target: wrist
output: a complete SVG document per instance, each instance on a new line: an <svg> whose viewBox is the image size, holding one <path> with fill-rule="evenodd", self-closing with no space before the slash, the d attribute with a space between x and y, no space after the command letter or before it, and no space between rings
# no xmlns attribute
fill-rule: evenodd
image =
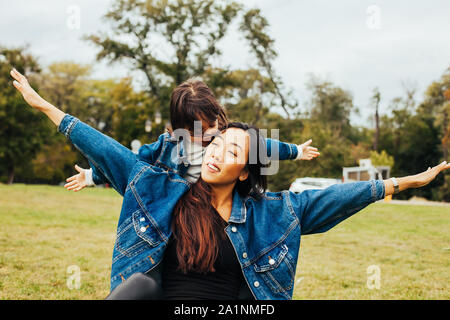
<svg viewBox="0 0 450 320"><path fill-rule="evenodd" d="M84 174L85 172L85 182L87 186L91 186L95 185L95 184L93 180L92 173L92 168L88 169L85 169Z"/></svg>
<svg viewBox="0 0 450 320"><path fill-rule="evenodd" d="M413 176L405 176L407 177L397 178L396 178L399 184L399 188L401 192L402 191L411 188L415 188L416 186L416 181Z"/></svg>
<svg viewBox="0 0 450 320"><path fill-rule="evenodd" d="M45 113L46 112L50 111L53 106L48 102L45 100L41 98L39 102L38 102L32 107L40 111Z"/></svg>
<svg viewBox="0 0 450 320"><path fill-rule="evenodd" d="M297 155L295 159L297 160L301 160L303 155L303 149L301 145L297 145Z"/></svg>

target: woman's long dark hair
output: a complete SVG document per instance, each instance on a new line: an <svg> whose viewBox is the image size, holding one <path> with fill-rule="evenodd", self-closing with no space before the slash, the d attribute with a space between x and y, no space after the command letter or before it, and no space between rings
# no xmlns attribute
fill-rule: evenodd
<svg viewBox="0 0 450 320"><path fill-rule="evenodd" d="M210 186L200 178L180 200L179 200L174 209L172 221L172 228L174 236L176 240L176 249L179 267L182 272L193 271L203 273L216 271L213 266L218 254L218 243L225 234L221 233L217 234L216 230L221 218L216 210L212 205L212 191ZM250 195L257 199L261 198L267 187L267 183L266 176L261 174L261 170L264 166L265 161L261 161L261 156L267 156L265 139L261 137L257 128L243 123L233 122L228 124L222 129L233 128L238 128L247 131L250 137L249 156L249 160L246 165L249 174L247 179L243 181L237 181L235 189L243 198ZM258 156L251 159L250 155L256 153Z"/></svg>

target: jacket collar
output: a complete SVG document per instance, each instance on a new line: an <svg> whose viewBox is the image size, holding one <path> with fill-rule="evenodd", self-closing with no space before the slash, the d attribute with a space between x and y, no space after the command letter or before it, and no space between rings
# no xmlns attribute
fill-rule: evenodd
<svg viewBox="0 0 450 320"><path fill-rule="evenodd" d="M230 214L229 222L240 223L244 223L246 220L246 215L247 211L245 205L244 200L235 189L234 191L232 207L231 216Z"/></svg>

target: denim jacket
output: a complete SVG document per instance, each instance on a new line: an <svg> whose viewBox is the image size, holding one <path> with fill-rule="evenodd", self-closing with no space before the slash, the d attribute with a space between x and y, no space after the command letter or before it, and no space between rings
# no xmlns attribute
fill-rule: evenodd
<svg viewBox="0 0 450 320"><path fill-rule="evenodd" d="M255 299L282 300L292 299L301 235L324 232L368 205L384 197L384 183L380 180L366 181L333 185L323 190L307 190L298 194L289 191L267 192L261 200L256 200L251 195L244 198L234 191L231 215L225 230L236 252L247 285ZM172 233L170 227L171 215L176 203L189 188L191 184L175 172L139 160L137 155L113 139L103 134L70 115L66 115L57 129L66 136L84 156L88 158L114 185L117 191L123 196L123 200L113 252L111 275L111 291L119 284L136 272L148 273L161 283L162 258L169 239Z"/></svg>
<svg viewBox="0 0 450 320"><path fill-rule="evenodd" d="M171 136L168 132L160 135L157 141L151 144L146 144L141 147L138 152L138 159L178 174L182 177L184 177L189 167L189 162L187 158L185 145L176 138ZM266 138L267 153L269 160L287 160L296 159L298 155L298 149L297 145L288 143L281 142L275 139ZM90 163L92 170L92 176L93 182L97 185L104 183L111 183L101 172L96 166Z"/></svg>

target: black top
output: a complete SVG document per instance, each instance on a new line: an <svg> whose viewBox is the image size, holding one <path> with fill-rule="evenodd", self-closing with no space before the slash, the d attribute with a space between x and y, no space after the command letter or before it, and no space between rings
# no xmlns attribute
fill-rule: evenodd
<svg viewBox="0 0 450 320"><path fill-rule="evenodd" d="M178 260L176 254L176 240L172 235L167 246L164 255L164 263L162 273L162 286L164 294L164 299L171 300L178 300L182 299L199 300L203 299L210 300L236 300L241 287L245 281L241 268L232 244L229 239L224 229L229 224L217 214L219 218L216 224L216 232L221 232L223 236L220 237L218 255L214 264L215 272L199 273L192 271L188 271L185 275L181 270L177 270L178 264Z"/></svg>

